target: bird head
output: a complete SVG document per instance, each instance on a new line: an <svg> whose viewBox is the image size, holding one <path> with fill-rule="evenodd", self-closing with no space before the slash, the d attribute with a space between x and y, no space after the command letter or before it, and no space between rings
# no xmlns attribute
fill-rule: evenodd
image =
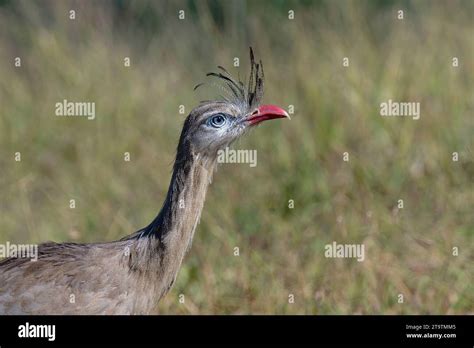
<svg viewBox="0 0 474 348"><path fill-rule="evenodd" d="M207 76L215 78L219 82L218 86L224 94L220 100L210 101L204 101L191 111L185 122L181 136L180 146L184 146L201 155L212 158L217 156L218 151L223 149L239 138L250 129L263 121L281 118L290 118L285 110L275 105L261 105L264 89L264 76L262 62L256 63L254 57L252 49L250 47L250 61L251 67L249 79L247 86L239 80L235 80L227 70L219 66L220 71L208 73ZM203 85L199 84L195 89Z"/></svg>

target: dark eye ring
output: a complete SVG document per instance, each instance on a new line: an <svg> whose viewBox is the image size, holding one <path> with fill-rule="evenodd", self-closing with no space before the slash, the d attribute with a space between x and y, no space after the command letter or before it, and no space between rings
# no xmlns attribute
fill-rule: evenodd
<svg viewBox="0 0 474 348"><path fill-rule="evenodd" d="M209 118L207 124L215 128L219 128L223 126L226 122L227 119L225 115L220 113L214 115Z"/></svg>

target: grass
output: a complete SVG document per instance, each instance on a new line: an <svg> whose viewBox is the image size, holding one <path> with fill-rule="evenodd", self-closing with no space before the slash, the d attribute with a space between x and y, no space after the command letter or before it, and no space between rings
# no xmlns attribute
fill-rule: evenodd
<svg viewBox="0 0 474 348"><path fill-rule="evenodd" d="M5 1L0 4L0 242L32 243L48 240L86 242L115 240L146 225L156 214L167 191L174 151L184 117L177 111L182 104L188 113L200 100L214 97L211 90L194 93L192 88L219 64L246 75L249 44L264 61L266 77L266 102L296 109L292 120L263 125L235 146L258 151L258 164L254 169L244 164L223 164L213 179L195 240L171 293L159 304L161 313L196 314L232 313L273 314L449 314L474 313L474 214L474 150L473 146L474 76L473 3L468 1L394 1L377 4L361 1L227 2L138 2ZM63 100L96 102L96 120L54 117L54 104ZM388 100L421 102L421 120L380 117L379 104ZM324 245L332 243L365 243L366 261L324 258ZM186 9L186 20L177 20L178 9ZM67 19L70 8L77 9L76 20ZM22 57L22 68L14 68L13 58ZM232 68L234 57L240 58L241 69ZM350 57L350 67L342 67L342 57ZM287 10L295 9L295 20L288 20ZM123 57L131 57L131 67L124 67ZM396 19L398 9L404 9L404 20ZM452 67L452 57L459 57L459 68ZM131 162L123 161L124 151L131 153ZM21 152L21 162L14 162L14 152ZM76 199L76 209L69 209L69 199ZM398 199L404 200L404 209L396 209ZM452 152L459 152L459 161L452 162ZM452 256L453 247L459 247L459 256ZM343 153L348 151L350 160L343 162ZM288 200L294 200L294 209L288 209ZM185 303L178 302L180 293L185 295ZM234 256L234 247L239 247L240 256ZM287 301L293 293L294 303Z"/></svg>

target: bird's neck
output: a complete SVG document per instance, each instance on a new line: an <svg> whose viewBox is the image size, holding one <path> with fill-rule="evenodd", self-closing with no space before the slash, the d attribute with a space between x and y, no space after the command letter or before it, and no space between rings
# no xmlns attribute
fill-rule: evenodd
<svg viewBox="0 0 474 348"><path fill-rule="evenodd" d="M208 186L211 182L215 166L215 162L194 154L189 154L184 162L176 162L174 168L166 199L160 212L157 218L157 229L153 232L158 235L165 248L173 250L180 254L184 254L191 244L195 229L199 221L203 207Z"/></svg>
<svg viewBox="0 0 474 348"><path fill-rule="evenodd" d="M195 154L185 147L179 146L167 195L160 212L150 225L134 234L121 240L131 249L126 260L129 269L134 270L138 276L144 275L148 281L144 283L138 277L137 284L145 284L137 287L144 291L139 297L150 305L169 291L174 282L184 257L191 244L196 227L199 221L207 190L212 178L215 167L217 161ZM147 277L153 273L154 277Z"/></svg>
<svg viewBox="0 0 474 348"><path fill-rule="evenodd" d="M158 248L167 255L172 255L180 263L191 244L195 230L200 218L204 203L207 190L212 178L216 163L215 159L209 159L208 157L193 153L190 148L183 146L179 146L167 195L160 212L150 225L143 230L138 236L143 237L156 241Z"/></svg>

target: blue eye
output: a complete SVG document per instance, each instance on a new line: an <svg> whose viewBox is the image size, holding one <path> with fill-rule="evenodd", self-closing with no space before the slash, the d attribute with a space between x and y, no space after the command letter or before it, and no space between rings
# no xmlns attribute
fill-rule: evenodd
<svg viewBox="0 0 474 348"><path fill-rule="evenodd" d="M208 119L207 124L215 128L219 128L223 126L226 123L227 119L225 115L223 114L217 114L212 116Z"/></svg>

